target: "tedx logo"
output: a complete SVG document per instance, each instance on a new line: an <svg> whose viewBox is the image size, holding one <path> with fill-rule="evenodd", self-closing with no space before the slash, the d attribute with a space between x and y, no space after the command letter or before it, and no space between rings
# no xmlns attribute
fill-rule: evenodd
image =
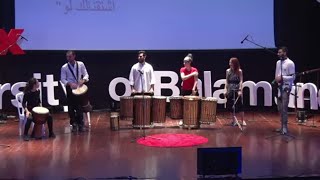
<svg viewBox="0 0 320 180"><path fill-rule="evenodd" d="M21 36L22 32L23 34L24 29L11 29L7 35L6 31L4 29L0 29L0 55L5 55L9 52L8 51L14 55L20 55L25 54L25 53L17 43L17 42Z"/></svg>

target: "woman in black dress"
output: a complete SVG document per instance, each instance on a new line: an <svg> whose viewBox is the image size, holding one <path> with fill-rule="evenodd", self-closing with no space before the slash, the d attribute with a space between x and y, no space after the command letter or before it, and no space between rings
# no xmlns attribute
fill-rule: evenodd
<svg viewBox="0 0 320 180"><path fill-rule="evenodd" d="M39 83L37 79L33 78L31 78L27 83L27 84L24 90L24 95L22 105L25 111L25 113L27 120L25 126L24 134L23 138L25 141L29 141L28 131L29 131L32 120L33 122L32 114L32 110L34 107L41 106L40 96ZM49 131L49 138L55 138L55 134L53 132L53 120L51 115L50 114L47 118L47 122Z"/></svg>
<svg viewBox="0 0 320 180"><path fill-rule="evenodd" d="M235 101L236 101L235 108L235 113L242 112L242 125L246 125L246 123L243 118L242 103L242 91L243 77L243 73L240 67L240 64L238 59L234 57L229 60L229 64L230 68L226 70L226 77L225 92L225 96L227 99L227 108L232 114L233 112L233 106ZM235 119L233 117L232 120L233 118L232 125L236 125Z"/></svg>

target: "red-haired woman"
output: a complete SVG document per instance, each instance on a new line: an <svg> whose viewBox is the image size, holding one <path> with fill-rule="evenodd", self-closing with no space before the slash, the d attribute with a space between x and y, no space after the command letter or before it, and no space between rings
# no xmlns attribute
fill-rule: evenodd
<svg viewBox="0 0 320 180"><path fill-rule="evenodd" d="M227 99L227 109L231 112L233 112L233 106L236 100L235 108L235 113L241 112L243 113L242 108L242 91L243 77L243 73L240 67L240 64L238 58L234 57L233 57L229 60L229 64L230 68L226 70L226 78L225 91L225 95ZM242 115L242 125L246 125L246 123L243 118L243 114ZM233 117L232 120L233 118L232 125L236 125L235 119Z"/></svg>

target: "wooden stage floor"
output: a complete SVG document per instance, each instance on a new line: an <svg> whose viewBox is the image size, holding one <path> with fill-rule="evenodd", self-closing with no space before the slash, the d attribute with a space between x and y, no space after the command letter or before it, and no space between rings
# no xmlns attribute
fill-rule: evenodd
<svg viewBox="0 0 320 180"><path fill-rule="evenodd" d="M145 130L146 135L165 133L184 133L201 135L209 139L208 143L194 147L172 148L162 148L148 147L137 144L134 140L142 135L142 131L138 129L132 129L129 121L120 121L121 127L119 131L110 131L109 116L108 112L91 112L91 127L88 132L76 134L68 133L66 130L69 125L68 118L66 113L53 114L54 120L54 129L57 137L53 139L34 140L27 142L23 141L18 135L18 121L10 120L5 124L0 124L0 179L64 179L81 177L88 179L108 178L122 176L129 176L141 178L167 179L196 179L197 155L197 147L221 147L242 146L242 178L257 178L299 176L314 176L320 174L320 127L311 127L312 119L305 125L299 125L295 122L294 115L290 115L289 132L297 137L292 140L282 136L269 139L265 138L276 133L272 131L280 126L278 113L264 112L248 112L245 116L248 125L242 133L238 127L229 127L230 119L224 114L218 114L218 121L213 125L204 125L201 129L193 130L182 129L176 126L177 122L167 117L167 127L149 129ZM316 114L313 118L316 126L320 126L319 121L320 117Z"/></svg>

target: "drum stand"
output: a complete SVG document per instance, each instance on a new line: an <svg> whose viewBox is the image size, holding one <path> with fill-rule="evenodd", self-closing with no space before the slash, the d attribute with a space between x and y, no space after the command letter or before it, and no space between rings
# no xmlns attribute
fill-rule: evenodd
<svg viewBox="0 0 320 180"><path fill-rule="evenodd" d="M233 101L234 103L232 107L233 111L233 121L235 121L235 122L241 131L243 131L243 129L239 122L238 121L236 115L236 106L235 108L237 101L238 101L240 96L237 97L237 99L235 99L235 93L239 91L240 90L232 90L233 92Z"/></svg>

